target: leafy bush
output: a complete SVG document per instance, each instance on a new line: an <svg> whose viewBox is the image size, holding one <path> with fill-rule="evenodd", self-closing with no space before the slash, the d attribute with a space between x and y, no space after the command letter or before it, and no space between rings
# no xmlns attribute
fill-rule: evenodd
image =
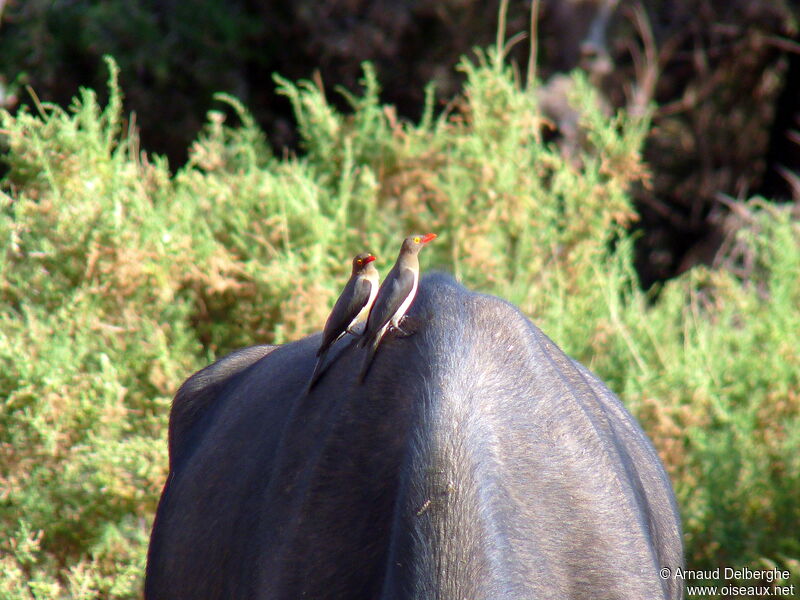
<svg viewBox="0 0 800 600"><path fill-rule="evenodd" d="M800 232L797 221L755 199L749 205L754 225L741 234L755 261L752 276L743 281L726 272L691 271L650 298L639 291L632 264L630 188L646 177L639 151L649 125L646 118L604 117L589 83L576 75L573 100L584 128L580 156L568 158L543 140L536 88L524 89L493 50L460 63L467 80L462 96L440 118L432 118L432 92L420 123L401 122L379 99L379 86L371 67L365 64L362 95L349 95L353 116L334 110L316 85L277 79L279 89L293 104L306 155L276 158L247 110L233 98L219 95L222 110L211 112L186 166L172 175L164 160L139 153L135 132L123 129L115 64L110 61L109 103L101 108L92 91L83 89L67 112L49 104L1 118L7 152L0 211L0 396L5 399L0 418L0 593L9 598L131 598L139 596L149 529L166 469L166 426L170 395L192 371L240 345L293 340L320 327L345 278L352 255L367 248L377 254L384 274L394 260L400 239L410 230L440 234L422 263L453 272L470 287L515 301L563 348L598 372L621 396L652 436L671 474L684 513L689 567L780 565L798 574L800 463L800 354L794 339L800 328Z"/></svg>

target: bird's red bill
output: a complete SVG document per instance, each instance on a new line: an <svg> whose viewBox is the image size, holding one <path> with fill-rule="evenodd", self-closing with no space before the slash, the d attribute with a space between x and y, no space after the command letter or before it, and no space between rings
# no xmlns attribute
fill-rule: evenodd
<svg viewBox="0 0 800 600"><path fill-rule="evenodd" d="M364 259L364 263L367 264L376 260L376 257L373 255L369 255L368 257Z"/></svg>
<svg viewBox="0 0 800 600"><path fill-rule="evenodd" d="M437 234L433 233L429 233L429 234L424 235L421 240L421 243L425 244L431 241L437 237Z"/></svg>

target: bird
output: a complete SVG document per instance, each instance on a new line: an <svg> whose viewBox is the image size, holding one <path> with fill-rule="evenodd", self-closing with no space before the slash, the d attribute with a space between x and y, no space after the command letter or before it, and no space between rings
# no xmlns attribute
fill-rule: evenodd
<svg viewBox="0 0 800 600"><path fill-rule="evenodd" d="M360 347L368 347L358 381L363 381L366 376L381 339L389 327L396 329L403 333L400 323L414 299L417 290L419 278L419 265L418 254L425 245L437 237L433 232L425 235L411 235L404 239L397 260L380 287L370 310L365 329L359 342Z"/></svg>
<svg viewBox="0 0 800 600"><path fill-rule="evenodd" d="M366 318L378 291L379 283L379 273L372 263L376 260L375 256L369 253L360 253L353 258L351 275L342 292L336 302L323 328L322 341L316 353L317 360L308 385L309 390L313 387L323 372L322 368L327 354L332 345L340 338L347 333L355 334L352 328Z"/></svg>

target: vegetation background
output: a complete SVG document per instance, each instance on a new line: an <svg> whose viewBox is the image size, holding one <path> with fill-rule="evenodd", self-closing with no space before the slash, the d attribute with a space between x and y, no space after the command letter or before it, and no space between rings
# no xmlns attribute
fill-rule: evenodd
<svg viewBox="0 0 800 600"><path fill-rule="evenodd" d="M636 264L637 219L663 174L646 157L656 129L668 123L646 88L646 71L618 110L588 68L556 80L517 68L503 35L493 47L468 53L456 66L458 87L443 108L432 87L420 88L417 116L410 120L383 99L374 65L363 63L359 84L335 94L316 81L275 78L273 86L292 108L299 152L277 151L249 109L232 95L219 94L182 165L172 169L164 156L143 150L136 123L125 110L117 63L107 59L107 85L79 90L67 108L33 97L30 107L0 113L5 174L0 185L0 580L0 598L139 598L149 529L166 471L166 426L171 396L187 375L244 344L285 342L319 329L344 280L351 255L366 248L377 254L384 273L394 258L402 232L429 230L441 235L422 263L451 272L472 288L513 301L567 352L597 372L622 398L653 439L672 477L683 515L688 566L697 570L722 566L789 569L792 577L778 584L800 586L800 252L800 216L794 203L777 204L759 196L739 201L722 197L729 214L710 269L699 265L644 291Z"/></svg>

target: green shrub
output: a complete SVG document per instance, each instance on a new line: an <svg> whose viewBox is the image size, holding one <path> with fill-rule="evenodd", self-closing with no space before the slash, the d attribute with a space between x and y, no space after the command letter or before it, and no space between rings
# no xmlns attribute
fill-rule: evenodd
<svg viewBox="0 0 800 600"><path fill-rule="evenodd" d="M537 107L536 87L525 91L491 51L459 65L467 77L464 92L443 115L433 118L432 92L420 123L399 122L392 107L380 104L374 72L365 64L362 95L348 95L354 114L336 112L315 85L278 79L278 90L293 103L306 155L275 158L247 110L235 99L220 95L221 110L212 112L183 169L171 175L164 160L139 154L135 133L124 129L115 66L110 62L109 104L102 108L91 91L83 89L68 112L49 105L0 117L9 168L0 198L0 395L5 399L0 419L0 596L12 598L131 598L139 596L149 528L166 471L166 426L170 397L183 379L215 357L247 344L290 341L320 328L347 274L350 257L363 249L377 253L384 274L396 257L400 239L410 231L439 233L440 237L426 252L424 265L454 272L468 286L513 300L564 349L599 373L620 394L654 440L672 476L683 513L689 567L781 565L798 571L800 456L800 356L794 339L800 328L800 238L797 221L757 200L749 205L755 225L742 235L754 261L752 276L741 280L726 272L692 271L648 299L637 287L627 226L635 217L628 190L646 175L639 152L649 125L647 118L605 117L588 82L576 75L573 100L585 131L579 156L568 159L540 137L544 121Z"/></svg>
<svg viewBox="0 0 800 600"><path fill-rule="evenodd" d="M800 353L796 341L800 326L800 224L787 210L775 208L757 198L746 204L752 225L738 234L754 262L751 275L745 282L724 271L694 270L665 286L655 305L644 310L627 310L623 318L624 346L618 342L608 353L634 366L618 388L626 402L643 421L670 470L683 514L689 565L699 569L726 566L770 567L775 563L792 570L795 585L800 575L800 506L796 501L800 486Z"/></svg>

